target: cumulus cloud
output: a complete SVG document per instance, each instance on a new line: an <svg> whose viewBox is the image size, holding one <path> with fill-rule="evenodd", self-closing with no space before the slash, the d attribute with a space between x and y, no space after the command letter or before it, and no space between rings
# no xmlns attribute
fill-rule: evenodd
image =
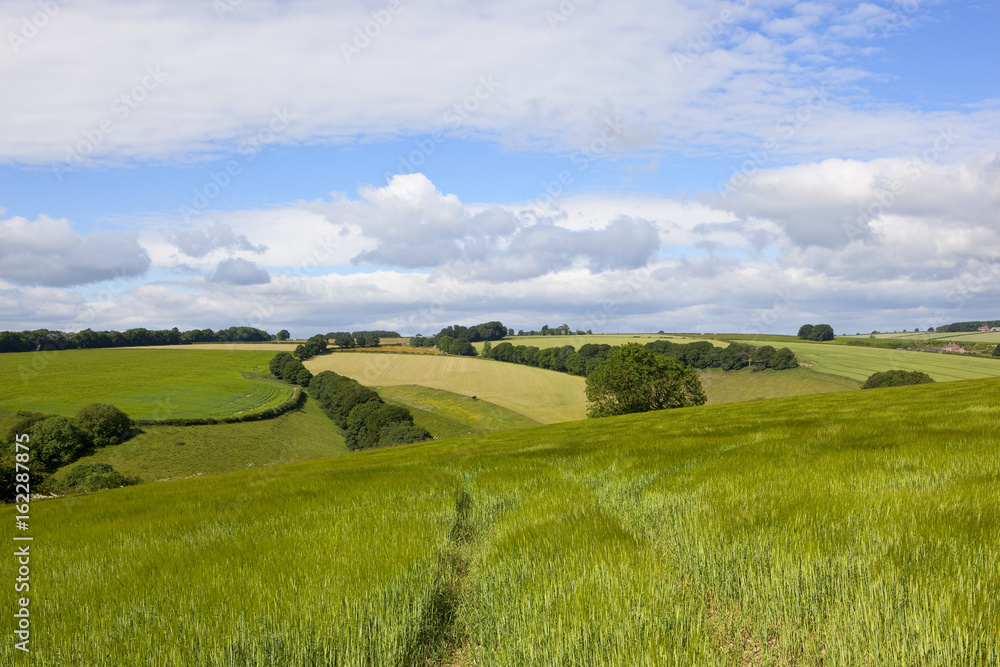
<svg viewBox="0 0 1000 667"><path fill-rule="evenodd" d="M247 260L235 258L220 262L210 280L211 282L242 286L267 284L272 280L268 271Z"/></svg>
<svg viewBox="0 0 1000 667"><path fill-rule="evenodd" d="M207 229L191 228L179 230L171 234L171 240L183 254L196 258L201 258L213 251L221 249L231 251L243 250L258 253L264 252L267 248L263 245L253 245L244 234L235 234L231 226L227 224L215 221Z"/></svg>
<svg viewBox="0 0 1000 667"><path fill-rule="evenodd" d="M0 222L0 278L19 284L55 287L79 285L117 278L129 278L143 275L150 266L150 259L146 251L136 240L135 234L98 231L85 236L78 234L67 220L41 216L33 222L18 216Z"/></svg>

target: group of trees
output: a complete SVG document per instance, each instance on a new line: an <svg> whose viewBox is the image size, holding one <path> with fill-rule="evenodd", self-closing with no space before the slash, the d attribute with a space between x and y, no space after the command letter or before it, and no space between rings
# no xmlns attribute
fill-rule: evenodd
<svg viewBox="0 0 1000 667"><path fill-rule="evenodd" d="M95 403L80 409L72 419L61 416L38 413L21 413L22 417L7 432L4 442L10 443L0 460L0 499L7 501L13 499L15 486L16 453L13 444L18 436L28 435L33 487L42 481L40 473L51 472L78 459L87 451L120 443L132 434L133 421L125 413L114 406Z"/></svg>
<svg viewBox="0 0 1000 667"><path fill-rule="evenodd" d="M992 356L996 357L1000 357L1000 345L997 345L992 354Z"/></svg>
<svg viewBox="0 0 1000 667"><path fill-rule="evenodd" d="M949 333L953 332L957 333L962 332L976 332L979 327L1000 327L1000 320L992 321L959 322L941 326L936 328L937 332Z"/></svg>
<svg viewBox="0 0 1000 667"><path fill-rule="evenodd" d="M328 342L327 337L321 334L317 334L306 340L305 343L298 345L293 352L294 356L300 360L305 360L324 352L328 346Z"/></svg>
<svg viewBox="0 0 1000 667"><path fill-rule="evenodd" d="M537 331L533 330L526 332L520 329L517 333L518 336L556 335L588 335L593 334L591 330L584 331L580 330L572 331L567 323L551 329L548 325L543 325L541 329Z"/></svg>
<svg viewBox="0 0 1000 667"><path fill-rule="evenodd" d="M431 438L431 434L421 427L414 425L412 416L406 408L385 404L375 391L350 378L328 371L323 371L314 377L309 388L309 394L326 414L345 432L345 441L349 449L355 450L425 441Z"/></svg>
<svg viewBox="0 0 1000 667"><path fill-rule="evenodd" d="M300 359L287 352L280 352L274 356L269 364L269 369L272 375L287 382L304 387L309 387L313 377L312 373L304 367Z"/></svg>
<svg viewBox="0 0 1000 667"><path fill-rule="evenodd" d="M933 378L927 374L923 372L900 370L892 370L883 372L877 372L871 375L861 387L863 389L902 386L929 383L934 383Z"/></svg>
<svg viewBox="0 0 1000 667"><path fill-rule="evenodd" d="M123 332L113 331L95 331L88 329L74 333L69 333L44 329L17 332L7 331L0 332L0 352L19 352L55 350L170 345L210 342L252 342L269 341L275 338L264 330L242 326L216 331L210 329L182 331L175 327L168 330L151 330L143 328L130 329Z"/></svg>
<svg viewBox="0 0 1000 667"><path fill-rule="evenodd" d="M463 340L469 343L500 340L509 335L513 335L513 329L507 329L500 321L492 321L469 327L454 325L443 328L435 335L427 337L418 334L410 339L410 345L416 347L437 347L442 350L440 341L445 338L453 340ZM466 352L448 352L455 354L466 354ZM462 349L466 349L463 345Z"/></svg>
<svg viewBox="0 0 1000 667"><path fill-rule="evenodd" d="M331 332L326 334L326 337L333 340L335 345L340 348L345 349L376 347L380 345L381 334L388 333L398 335L394 332L359 331L354 333L348 332Z"/></svg>
<svg viewBox="0 0 1000 667"><path fill-rule="evenodd" d="M617 348L586 377L586 393L588 404L588 417L601 417L705 404L706 399L698 374L693 368L671 357L656 353L648 347L635 343L629 343Z"/></svg>
<svg viewBox="0 0 1000 667"><path fill-rule="evenodd" d="M436 338L436 348L443 353L464 356L477 356L477 351L469 340L465 338L454 338L447 335L443 335Z"/></svg>
<svg viewBox="0 0 1000 667"><path fill-rule="evenodd" d="M834 330L829 324L819 324L815 325L809 324L805 324L799 329L798 338L805 340L820 341L828 341L834 339Z"/></svg>

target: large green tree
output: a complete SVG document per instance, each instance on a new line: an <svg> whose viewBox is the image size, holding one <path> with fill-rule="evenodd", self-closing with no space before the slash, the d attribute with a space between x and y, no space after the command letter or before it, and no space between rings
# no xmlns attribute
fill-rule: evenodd
<svg viewBox="0 0 1000 667"><path fill-rule="evenodd" d="M637 343L628 343L616 350L587 376L586 393L588 404L588 417L601 417L705 404L706 397L697 372L676 359L658 354Z"/></svg>
<svg viewBox="0 0 1000 667"><path fill-rule="evenodd" d="M128 415L113 405L94 403L83 408L76 414L72 423L76 430L82 434L96 447L103 447L120 443L131 433L132 421Z"/></svg>

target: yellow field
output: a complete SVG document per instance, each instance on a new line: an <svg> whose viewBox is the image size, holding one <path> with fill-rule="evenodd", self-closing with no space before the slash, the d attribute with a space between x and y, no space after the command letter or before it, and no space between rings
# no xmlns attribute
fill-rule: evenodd
<svg viewBox="0 0 1000 667"><path fill-rule="evenodd" d="M380 387L402 385L419 385L484 399L542 423L556 423L586 418L585 382L583 378L547 370L513 364L466 357L353 353L344 352L316 357L305 362L305 366L315 375L326 369L350 377L367 386Z"/></svg>

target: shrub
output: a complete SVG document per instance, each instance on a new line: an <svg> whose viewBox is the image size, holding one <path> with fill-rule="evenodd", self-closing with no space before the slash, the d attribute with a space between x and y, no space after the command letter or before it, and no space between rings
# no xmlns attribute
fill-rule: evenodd
<svg viewBox="0 0 1000 667"><path fill-rule="evenodd" d="M113 405L95 403L81 409L74 418L72 425L97 448L120 443L128 436L132 428L132 420L128 415Z"/></svg>
<svg viewBox="0 0 1000 667"><path fill-rule="evenodd" d="M280 352L273 358L269 364L269 369L272 374L279 379L283 379L282 371L286 363L294 359L293 355L287 352Z"/></svg>
<svg viewBox="0 0 1000 667"><path fill-rule="evenodd" d="M61 488L65 490L72 489L87 492L121 487L140 483L142 481L137 477L127 477L114 470L110 464L102 463L92 463L88 464L79 464L70 469L62 481Z"/></svg>
<svg viewBox="0 0 1000 667"><path fill-rule="evenodd" d="M59 416L50 416L34 422L26 428L17 428L18 432L28 434L34 459L41 463L44 469L50 471L62 465L68 464L77 459L86 447L86 443L84 439L73 427L69 419Z"/></svg>
<svg viewBox="0 0 1000 667"><path fill-rule="evenodd" d="M923 372L898 370L892 370L884 372L877 372L870 376L861 388L864 389L912 385L928 383L932 383L935 381L929 375Z"/></svg>

